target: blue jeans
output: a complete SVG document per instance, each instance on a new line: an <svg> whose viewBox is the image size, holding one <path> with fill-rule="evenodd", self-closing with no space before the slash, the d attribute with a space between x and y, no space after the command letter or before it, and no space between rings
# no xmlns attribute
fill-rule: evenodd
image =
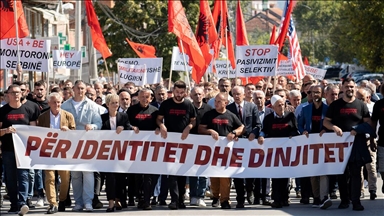
<svg viewBox="0 0 384 216"><path fill-rule="evenodd" d="M94 174L95 173L91 172L72 171L71 173L72 177L73 197L74 196L76 206L77 205L83 206L86 204L92 204L92 200L94 196Z"/></svg>
<svg viewBox="0 0 384 216"><path fill-rule="evenodd" d="M29 185L28 196L31 200L34 195L34 189L35 175L35 171L32 169L30 169L29 172Z"/></svg>
<svg viewBox="0 0 384 216"><path fill-rule="evenodd" d="M42 170L34 170L35 174L34 189L35 190L38 192L38 196L41 198L45 197L44 196L44 187L43 183L44 181L43 174Z"/></svg>
<svg viewBox="0 0 384 216"><path fill-rule="evenodd" d="M30 170L28 169L18 169L18 183L19 195L18 202L19 206L25 205L27 203L29 188L30 181L29 180L29 176Z"/></svg>
<svg viewBox="0 0 384 216"><path fill-rule="evenodd" d="M18 207L18 186L17 182L18 174L16 164L15 153L6 151L1 153L3 154L2 155L4 167L5 181L10 199L11 207L16 208Z"/></svg>
<svg viewBox="0 0 384 216"><path fill-rule="evenodd" d="M190 196L191 198L193 197L200 198L204 198L205 195L205 191L207 187L207 178L205 177L189 177L190 192Z"/></svg>

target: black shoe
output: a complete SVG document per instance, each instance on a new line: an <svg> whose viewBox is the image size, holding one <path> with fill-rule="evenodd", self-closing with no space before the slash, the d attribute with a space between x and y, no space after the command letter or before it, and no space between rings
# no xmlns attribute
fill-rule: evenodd
<svg viewBox="0 0 384 216"><path fill-rule="evenodd" d="M166 201L159 201L159 206L166 206L167 205Z"/></svg>
<svg viewBox="0 0 384 216"><path fill-rule="evenodd" d="M251 192L247 192L247 200L249 204L249 205L253 205L254 204L255 196L254 198L254 194L251 190Z"/></svg>
<svg viewBox="0 0 384 216"><path fill-rule="evenodd" d="M262 199L262 205L269 206L271 205L271 203L268 199L264 199L263 201Z"/></svg>
<svg viewBox="0 0 384 216"><path fill-rule="evenodd" d="M335 192L333 192L330 194L330 198L333 199L337 199L338 197Z"/></svg>
<svg viewBox="0 0 384 216"><path fill-rule="evenodd" d="M100 209L104 206L103 205L100 201L101 200L96 199L94 201L93 199L92 205L93 209Z"/></svg>
<svg viewBox="0 0 384 216"><path fill-rule="evenodd" d="M370 191L370 200L375 200L375 199L377 196L375 191Z"/></svg>
<svg viewBox="0 0 384 216"><path fill-rule="evenodd" d="M186 206L184 202L180 202L178 207L180 208L178 209L186 209Z"/></svg>
<svg viewBox="0 0 384 216"><path fill-rule="evenodd" d="M58 211L58 207L54 205L50 204L48 210L47 209L47 214L53 214L57 212Z"/></svg>
<svg viewBox="0 0 384 216"><path fill-rule="evenodd" d="M309 203L309 198L302 198L301 200L300 198L300 203L305 204L309 204L310 202Z"/></svg>
<svg viewBox="0 0 384 216"><path fill-rule="evenodd" d="M121 210L125 207L121 206L115 206L115 209L117 210ZM126 208L127 208L127 207L126 206Z"/></svg>
<svg viewBox="0 0 384 216"><path fill-rule="evenodd" d="M282 200L281 205L286 207L290 206L290 202L288 201L283 201Z"/></svg>
<svg viewBox="0 0 384 216"><path fill-rule="evenodd" d="M144 200L139 200L137 206L138 209L143 209L145 203Z"/></svg>
<svg viewBox="0 0 384 216"><path fill-rule="evenodd" d="M213 198L212 205L212 207L219 207L219 199L217 198Z"/></svg>
<svg viewBox="0 0 384 216"><path fill-rule="evenodd" d="M272 208L282 208L283 207L281 203L279 202L273 202L271 205Z"/></svg>
<svg viewBox="0 0 384 216"><path fill-rule="evenodd" d="M154 196L151 202L151 205L155 205L153 206L157 205L158 201L157 203L157 198L158 197Z"/></svg>
<svg viewBox="0 0 384 216"><path fill-rule="evenodd" d="M319 208L321 204L321 202L320 198L314 198L312 206L312 208Z"/></svg>
<svg viewBox="0 0 384 216"><path fill-rule="evenodd" d="M107 207L106 212L114 212L115 211L115 207L111 207L113 208L108 208Z"/></svg>
<svg viewBox="0 0 384 216"><path fill-rule="evenodd" d="M32 200L28 198L26 203L29 208L30 209L34 209L35 207L35 205L33 205Z"/></svg>
<svg viewBox="0 0 384 216"><path fill-rule="evenodd" d="M8 209L8 214L16 214L20 211L19 210L17 207L11 207L9 211Z"/></svg>
<svg viewBox="0 0 384 216"><path fill-rule="evenodd" d="M116 210L121 210L121 209L126 208L128 208L128 206L126 202L127 201L121 201L120 204L121 202L121 206L118 208L122 208L120 209L117 209L116 207Z"/></svg>
<svg viewBox="0 0 384 216"><path fill-rule="evenodd" d="M340 209L344 209L349 208L349 202L347 201L341 201L341 202L338 207Z"/></svg>
<svg viewBox="0 0 384 216"><path fill-rule="evenodd" d="M129 200L128 205L129 206L135 206L135 202L133 200Z"/></svg>
<svg viewBox="0 0 384 216"><path fill-rule="evenodd" d="M68 196L66 200L65 201L65 207L71 207L72 203L71 200L72 199Z"/></svg>
<svg viewBox="0 0 384 216"><path fill-rule="evenodd" d="M168 206L169 209L173 210L177 210L178 208L178 206L176 202L171 202Z"/></svg>
<svg viewBox="0 0 384 216"><path fill-rule="evenodd" d="M65 207L66 209L65 205L65 201L60 201L59 204L58 208L58 212L65 212Z"/></svg>
<svg viewBox="0 0 384 216"><path fill-rule="evenodd" d="M327 198L329 197L324 197L324 198L321 202L320 206L318 206L322 209L326 209L332 206L332 203L331 199Z"/></svg>
<svg viewBox="0 0 384 216"><path fill-rule="evenodd" d="M365 208L361 205L360 201L357 201L359 202L353 203L353 210L356 211L363 211L364 209Z"/></svg>
<svg viewBox="0 0 384 216"><path fill-rule="evenodd" d="M236 205L236 209L240 209L245 208L243 203L239 203Z"/></svg>
<svg viewBox="0 0 384 216"><path fill-rule="evenodd" d="M231 209L231 207L228 201L225 201L221 203L221 209Z"/></svg>
<svg viewBox="0 0 384 216"><path fill-rule="evenodd" d="M150 204L146 203L144 204L142 209L145 210L152 210L152 208Z"/></svg>

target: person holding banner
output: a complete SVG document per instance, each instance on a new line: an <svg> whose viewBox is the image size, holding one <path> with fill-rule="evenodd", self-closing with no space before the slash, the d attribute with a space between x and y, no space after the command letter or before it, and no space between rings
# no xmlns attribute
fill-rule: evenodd
<svg viewBox="0 0 384 216"><path fill-rule="evenodd" d="M273 108L274 112L269 114L264 118L262 130L258 139L259 144L264 144L264 137L270 138L273 137L290 137L299 135L296 118L294 114L290 112L285 111L285 106L286 102L283 98L278 95L273 95L271 99L271 104ZM274 208L281 208L284 206L289 206L288 198L289 200L288 188L289 178L280 178L278 179L272 179L272 199L275 201L270 205Z"/></svg>
<svg viewBox="0 0 384 216"><path fill-rule="evenodd" d="M366 105L355 97L355 81L351 78L346 78L342 83L343 93L344 91L343 97L330 104L325 118L323 124L327 129L335 132L337 136L342 136L344 132L351 132L351 135L355 135L354 143L352 146L352 152L345 170L344 174L338 175L338 180L341 202L338 208L341 209L349 208L349 200L352 200L353 210L360 211L364 210L364 208L361 204L360 200L361 186L361 167L367 163L372 161L366 142L365 131L362 133L357 133L358 128L354 127L367 123L372 126L368 108ZM351 192L349 197L348 193L349 187Z"/></svg>
<svg viewBox="0 0 384 216"><path fill-rule="evenodd" d="M0 133L2 157L3 157L4 171L6 174L6 183L11 204L11 207L8 213L19 213L19 215L24 215L30 210L27 204L29 188L29 169L17 169L16 163L14 146L12 134L16 132L15 128L11 125L19 124L36 126L37 120L39 113L37 113L29 106L22 104L21 99L22 94L20 86L14 84L9 86L7 90L8 92L9 103L0 108Z"/></svg>
<svg viewBox="0 0 384 216"><path fill-rule="evenodd" d="M108 113L101 114L102 123L101 130L115 130L118 135L124 130L132 129L129 121L127 113L118 112L119 104L119 96L115 94L108 94L105 99L106 105L108 108ZM122 189L121 191L122 186L119 184L123 184L122 178L124 174L118 173L105 173L106 177L106 190L107 198L109 205L105 212L114 212L115 208L117 210L121 210L121 206L117 198L121 196Z"/></svg>
<svg viewBox="0 0 384 216"><path fill-rule="evenodd" d="M138 92L139 103L129 107L127 112L128 114L129 120L135 132L139 133L139 131L154 131L158 129L156 121L158 114L158 109L150 104L153 98L151 89L143 89ZM151 210L150 200L158 179L160 175L152 174L135 174L135 181L137 188L137 198L139 199L138 208L145 210Z"/></svg>
<svg viewBox="0 0 384 216"><path fill-rule="evenodd" d="M85 96L86 90L86 86L84 82L80 80L75 82L74 91L74 97L66 101L62 105L62 109L68 111L74 116L76 125L76 130L98 130L101 128L102 122L100 115L100 110L101 106L92 101ZM81 211L85 208L85 210L89 212L93 211L92 202L93 197L94 199L94 172L71 171L72 178L72 182L75 201L75 207L71 210L76 212Z"/></svg>
<svg viewBox="0 0 384 216"><path fill-rule="evenodd" d="M48 97L48 103L50 107L50 110L44 112L39 116L38 121L38 126L50 128L55 129L59 129L63 131L74 130L76 126L74 118L72 114L68 112L61 109L61 105L63 98L59 93L51 93ZM60 188L59 205L57 204L55 182L55 170L44 170L45 178L45 188L47 199L49 203L49 207L46 214L53 214L58 211L63 212L65 211L65 201L67 198L67 191L69 190L70 176L70 172L61 170L57 172L59 173L61 179Z"/></svg>
<svg viewBox="0 0 384 216"><path fill-rule="evenodd" d="M228 110L227 109L228 102L228 97L226 93L219 93L215 98L215 106L216 108L205 113L199 126L198 130L199 134L211 135L213 139L217 140L222 136L226 137L229 142L235 140L243 134L244 130L244 126L236 115ZM211 188L213 195L212 207L219 207L219 200L222 209L230 209L231 207L229 203L230 193L231 178L223 178L211 177Z"/></svg>
<svg viewBox="0 0 384 216"><path fill-rule="evenodd" d="M322 135L325 131L323 127L323 120L325 116L328 109L328 106L322 102L322 91L323 93L322 86L318 85L311 88L311 92L312 102L310 103L301 110L301 113L298 117L298 124L299 132L309 138L309 134L318 134ZM313 207L320 207L321 209L325 209L329 208L332 204L332 200L328 198L329 186L328 175L319 176L311 177L310 180L312 187L312 191L314 198ZM310 191L306 191L306 180L302 180L301 183L302 195L303 199L307 198L309 203Z"/></svg>
<svg viewBox="0 0 384 216"><path fill-rule="evenodd" d="M186 92L186 86L185 82L179 80L174 84L173 93L174 97L168 99L161 104L158 117L157 118L157 125L159 126L162 138L167 139L167 132L177 132L182 133L181 138L182 140L186 139L189 134L191 129L195 126L196 111L193 105L190 100L185 100ZM185 176L168 176L171 198L171 203L167 206L171 209L186 208L184 201L186 178Z"/></svg>

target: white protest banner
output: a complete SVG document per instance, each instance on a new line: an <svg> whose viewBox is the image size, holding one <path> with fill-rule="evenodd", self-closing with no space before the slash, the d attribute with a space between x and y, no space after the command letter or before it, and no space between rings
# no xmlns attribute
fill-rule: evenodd
<svg viewBox="0 0 384 216"><path fill-rule="evenodd" d="M280 63L277 68L276 72L276 76L295 76L295 71L293 69L292 60L290 59L286 60L281 60Z"/></svg>
<svg viewBox="0 0 384 216"><path fill-rule="evenodd" d="M190 72L192 69L192 67L188 65L189 60L189 56L186 54L182 53L179 49L179 47L175 46L172 51L172 55L171 70L174 71L185 71L185 67L184 60L183 56L185 56L185 58L187 66L187 70Z"/></svg>
<svg viewBox="0 0 384 216"><path fill-rule="evenodd" d="M128 82L132 82L137 86L142 86L146 84L146 76L147 74L146 69L146 65L136 65L121 63L122 62L118 63L118 68L119 80L121 84L124 84Z"/></svg>
<svg viewBox="0 0 384 216"><path fill-rule="evenodd" d="M236 70L231 68L233 67L231 66L229 61L225 60L217 60L215 61L215 65L217 76L217 78L231 78L235 78L236 76ZM229 68L229 77L228 76L228 66Z"/></svg>
<svg viewBox="0 0 384 216"><path fill-rule="evenodd" d="M278 51L277 46L273 45L253 45L251 46L236 46L236 69L237 77L244 77L267 76L275 76L275 72L277 67L277 63Z"/></svg>
<svg viewBox="0 0 384 216"><path fill-rule="evenodd" d="M82 59L81 51L74 51L58 50L54 50L52 51L53 61L53 68L70 69L81 69Z"/></svg>
<svg viewBox="0 0 384 216"><path fill-rule="evenodd" d="M13 133L14 146L18 168L27 169L37 169L110 172L159 174L168 175L222 177L253 178L281 178L328 175L343 173L351 153L354 136L344 132L342 137L337 136L333 133L326 133L321 137L317 134L310 134L308 139L305 135L290 138L266 138L263 145L259 145L256 140L251 142L246 139L240 139L235 142L230 142L224 137L219 137L218 141L207 135L189 135L185 140L181 140L181 133L167 133L167 140L151 131L140 131L137 135L132 131L124 131L119 134L112 130L94 131L77 130L73 131L62 131L54 129L22 125L15 125L16 133Z"/></svg>
<svg viewBox="0 0 384 216"><path fill-rule="evenodd" d="M153 84L160 83L162 74L162 70L163 58L119 58L117 63L121 63L133 65L146 65L147 72L146 83L147 84Z"/></svg>
<svg viewBox="0 0 384 216"><path fill-rule="evenodd" d="M326 70L318 68L312 67L305 65L305 70L306 74L312 75L315 79L322 80L323 80L325 76Z"/></svg>
<svg viewBox="0 0 384 216"><path fill-rule="evenodd" d="M51 44L50 40L46 40L23 38L19 38L19 47L20 63L23 69L23 70L32 71L49 72L49 66L50 50ZM16 69L18 61L18 57L17 42L16 38L10 38L1 40L0 51L0 69Z"/></svg>

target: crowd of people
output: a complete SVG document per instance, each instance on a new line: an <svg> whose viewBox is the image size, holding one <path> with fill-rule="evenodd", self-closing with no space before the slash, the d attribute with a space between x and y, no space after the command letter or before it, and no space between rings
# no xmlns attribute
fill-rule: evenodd
<svg viewBox="0 0 384 216"><path fill-rule="evenodd" d="M136 206L140 209L151 210L153 205L167 205L171 209L185 209L187 203L193 206L206 206L204 199L208 194L212 199L212 207L231 208L230 193L231 186L236 189L236 208L244 208L247 200L248 205L267 205L273 208L282 208L290 205L289 193L294 183L288 178L211 178L203 176L183 176L131 173L114 173L20 169L17 169L12 134L16 131L12 125L18 124L45 127L66 131L71 130L113 130L118 134L125 130L132 130L136 133L143 131L153 131L166 140L168 132L180 133L183 140L190 134L208 135L217 141L220 135L226 137L230 141L242 138L263 145L265 138L278 137L289 137L330 132L340 136L347 131L355 136L351 155L344 173L339 175L328 175L298 178L294 179L296 195L302 204L309 204L312 196L312 207L326 209L332 206L332 199L337 199L336 189L339 190L341 202L338 208L348 208L351 201L355 211L365 210L360 201L364 194L364 181L368 181L368 188L371 201L376 199L378 171L384 179L384 136L377 139L377 134L384 134L383 127L376 131L378 124L384 125L384 101L377 96L378 91L384 96L384 87L378 81L363 81L358 87L352 78L344 79L341 84L328 84L325 80L319 81L307 74L302 81L295 83L282 76L271 79L263 79L256 83L243 84L241 79L229 79L225 78L188 86L182 81L173 82L166 80L159 84L140 87L130 82L121 87L106 82L105 78L92 84L79 80L75 82L68 80L49 85L43 81L37 81L31 89L26 82L16 81L0 94L1 99L0 118L1 164L0 166L7 192L3 197L10 200L10 208L8 212L23 215L36 206L41 207L48 203L47 214L66 211L72 204L69 188L73 187L74 212L83 211L89 212L104 207L99 198L101 189L105 186L108 203L106 212L114 212L130 206ZM38 197L35 205L31 200L34 195ZM167 204L168 190L172 201Z"/></svg>

